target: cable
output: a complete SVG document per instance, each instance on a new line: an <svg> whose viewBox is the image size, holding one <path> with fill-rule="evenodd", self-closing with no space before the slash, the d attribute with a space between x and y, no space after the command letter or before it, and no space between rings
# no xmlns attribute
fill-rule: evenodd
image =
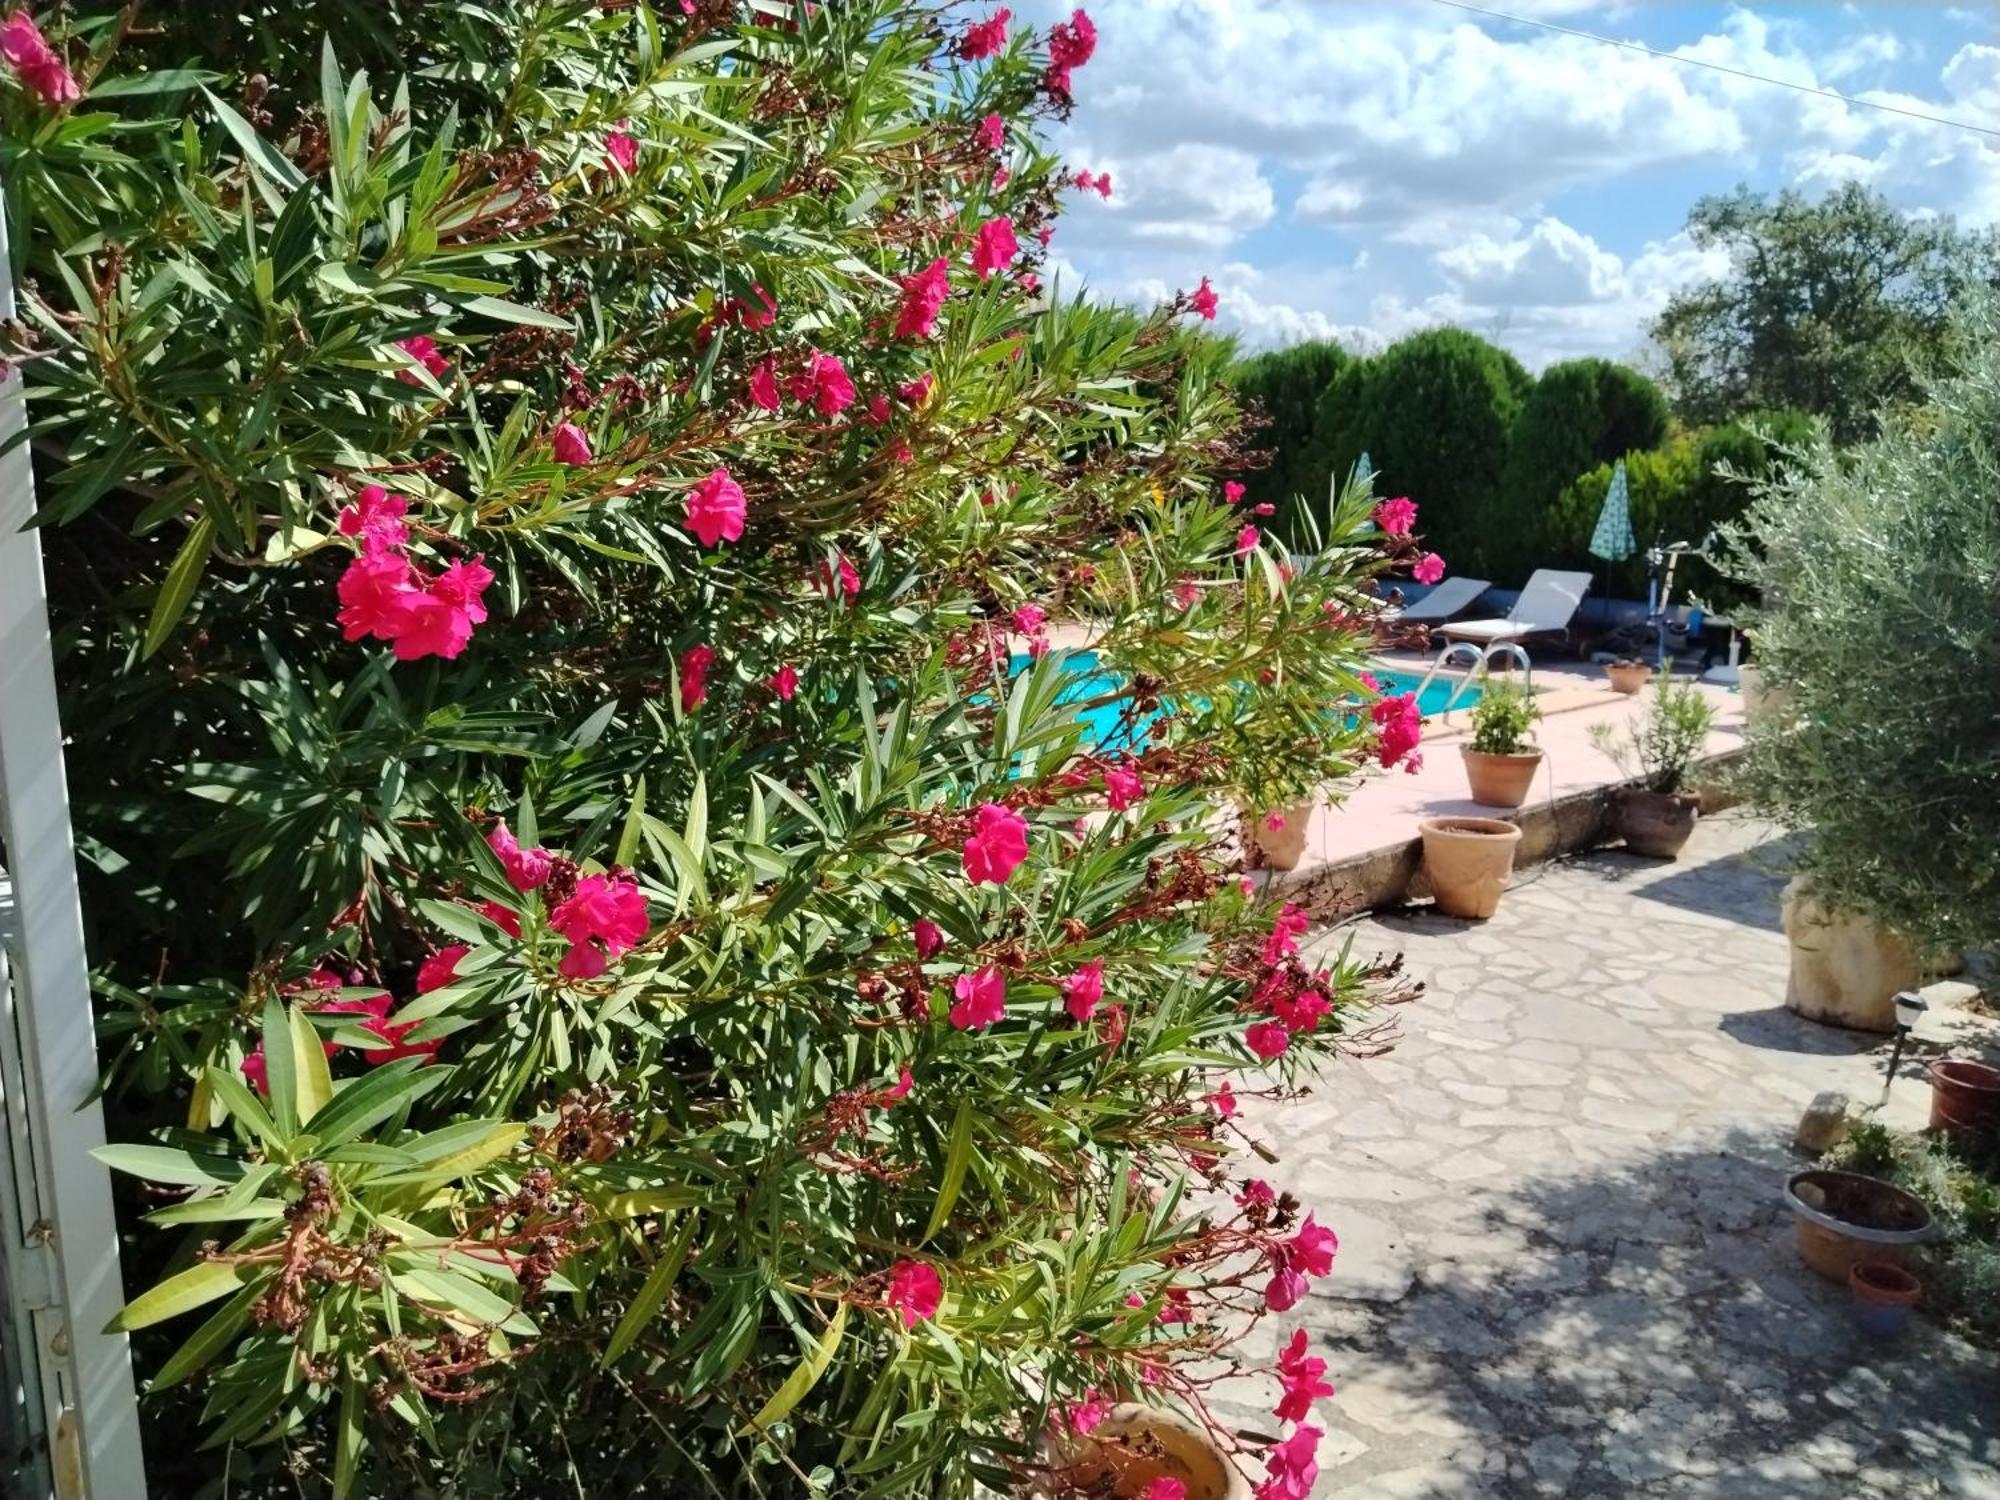
<svg viewBox="0 0 2000 1500"><path fill-rule="evenodd" d="M1998 138L2000 130L1846 95L1835 91L1762 75L1710 61L1678 54L1662 52L1635 42L1623 41L1541 20L1518 16L1468 3L1463 0L1431 0L1442 6L1591 41L1669 61L1701 67L1751 81L1769 84L1863 108L1867 108Z"/></svg>

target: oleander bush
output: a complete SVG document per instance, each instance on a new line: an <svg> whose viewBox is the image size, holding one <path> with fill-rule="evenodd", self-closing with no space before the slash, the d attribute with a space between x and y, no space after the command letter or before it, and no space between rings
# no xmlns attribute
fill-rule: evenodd
<svg viewBox="0 0 2000 1500"><path fill-rule="evenodd" d="M1364 485L1317 508L1301 551L1276 551L1231 496L1240 425L1206 281L1144 317L1063 298L1036 282L1066 177L1038 133L1085 82L1096 31L1081 11L1044 34L907 0L520 0L125 6L84 2L5 22L0 157L22 313L5 353L25 369L114 1132L153 1479L171 1495L957 1496L1047 1482L1045 1432L1090 1430L1110 1400L1172 1401L1195 1410L1249 1320L1291 1308L1333 1261L1331 1233L1243 1169L1237 1095L1291 1088L1402 987L1393 961L1301 953L1306 918L1243 887L1219 806L1268 805L1415 747L1398 713L1359 715L1375 573L1418 554L1408 519L1378 530ZM1321 1362L1292 1344L1269 1451L1244 1453L1276 1500L1310 1488Z"/></svg>

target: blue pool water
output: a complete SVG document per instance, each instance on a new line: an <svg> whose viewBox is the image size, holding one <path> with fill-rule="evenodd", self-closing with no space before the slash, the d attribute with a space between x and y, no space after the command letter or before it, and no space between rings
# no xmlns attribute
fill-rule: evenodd
<svg viewBox="0 0 2000 1500"><path fill-rule="evenodd" d="M1069 680L1058 693L1058 702L1082 704L1119 692L1124 682L1118 674L1103 669L1095 652L1078 651L1062 659L1062 671ZM1134 735L1121 724L1122 701L1078 707L1077 719L1089 726L1088 743L1110 749L1130 748L1143 744L1152 724L1166 711L1162 708L1143 717ZM1427 717L1443 713L1456 680L1437 679L1426 686L1418 700L1419 711ZM1421 674L1376 668L1374 675L1387 695L1415 691ZM1454 707L1462 710L1477 702L1481 692L1475 684L1463 691ZM1031 665L1031 658L1022 655L1011 658L1009 675L1017 675Z"/></svg>

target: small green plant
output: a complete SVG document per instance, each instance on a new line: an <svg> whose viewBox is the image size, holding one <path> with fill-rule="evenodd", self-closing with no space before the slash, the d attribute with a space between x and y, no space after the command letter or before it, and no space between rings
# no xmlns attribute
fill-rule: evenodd
<svg viewBox="0 0 2000 1500"><path fill-rule="evenodd" d="M1470 748L1477 754L1520 755L1532 750L1533 727L1542 717L1541 710L1525 686L1508 678L1495 679L1483 672L1481 697L1472 710L1473 737Z"/></svg>
<svg viewBox="0 0 2000 1500"><path fill-rule="evenodd" d="M1638 727L1621 729L1605 722L1590 727L1591 742L1614 761L1624 775L1638 777L1651 792L1670 793L1682 790L1690 765L1700 753L1715 717L1714 709L1692 681L1674 679L1670 661L1656 679L1646 715Z"/></svg>

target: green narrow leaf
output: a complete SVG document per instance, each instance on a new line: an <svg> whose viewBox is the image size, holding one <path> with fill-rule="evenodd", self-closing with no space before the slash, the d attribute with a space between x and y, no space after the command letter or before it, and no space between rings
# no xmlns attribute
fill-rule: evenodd
<svg viewBox="0 0 2000 1500"><path fill-rule="evenodd" d="M220 1155L199 1154L166 1146L118 1143L95 1148L90 1153L104 1165L154 1183L185 1186L227 1186L239 1181L246 1175L244 1162Z"/></svg>
<svg viewBox="0 0 2000 1500"><path fill-rule="evenodd" d="M123 1307L108 1324L105 1332L132 1331L167 1320L241 1288L262 1272L262 1267L230 1262L204 1262L159 1283Z"/></svg>
<svg viewBox="0 0 2000 1500"><path fill-rule="evenodd" d="M267 1145L281 1145L285 1138L279 1133L269 1114L237 1074L210 1066L205 1069L204 1077L211 1094L219 1099L231 1115L249 1128L257 1138Z"/></svg>
<svg viewBox="0 0 2000 1500"><path fill-rule="evenodd" d="M458 304L463 310L507 322L565 332L575 332L574 324L570 319L536 308L489 296L474 296Z"/></svg>
<svg viewBox="0 0 2000 1500"><path fill-rule="evenodd" d="M739 1432L739 1436L765 1428L787 1416L808 1393L824 1372L831 1360L843 1335L849 1312L849 1304L842 1302L812 1350L805 1356L763 1406Z"/></svg>
<svg viewBox="0 0 2000 1500"><path fill-rule="evenodd" d="M937 1197L931 1217L922 1237L927 1242L947 1220L963 1186L971 1155L973 1116L971 1098L961 1100L952 1128Z"/></svg>
<svg viewBox="0 0 2000 1500"><path fill-rule="evenodd" d="M648 1322L657 1314L681 1269L690 1246L698 1223L698 1216L690 1215L683 1223L678 1234L658 1261L607 1341L601 1360L601 1366L608 1367L627 1351Z"/></svg>
<svg viewBox="0 0 2000 1500"><path fill-rule="evenodd" d="M297 1112L302 1121L318 1115L332 1099L333 1091L324 1042L302 1010L294 1008L289 1011L289 1029L295 1078Z"/></svg>
<svg viewBox="0 0 2000 1500"><path fill-rule="evenodd" d="M170 1388L202 1369L229 1344L248 1322L252 1305L263 1291L262 1280L246 1285L216 1312L180 1346L153 1377L148 1387L149 1393Z"/></svg>
<svg viewBox="0 0 2000 1500"><path fill-rule="evenodd" d="M317 1138L320 1151L341 1145L390 1117L406 1104L442 1081L444 1071L425 1069L424 1058L400 1058L375 1068L364 1078L347 1085L305 1125L305 1132Z"/></svg>
<svg viewBox="0 0 2000 1500"><path fill-rule="evenodd" d="M708 805L704 773L698 772L691 793L684 834L684 841L693 860L699 865L705 860Z"/></svg>
<svg viewBox="0 0 2000 1500"><path fill-rule="evenodd" d="M344 1500L351 1494L357 1474L358 1462L363 1444L363 1425L364 1413L362 1392L355 1374L350 1370L343 1376L335 1448L335 1460L332 1487L333 1500Z"/></svg>
<svg viewBox="0 0 2000 1500"><path fill-rule="evenodd" d="M298 1133L300 1120L295 1066L291 1038L289 1015L282 1001L274 995L266 1001L262 1024L262 1038L269 1098L274 1120L279 1131L287 1140Z"/></svg>
<svg viewBox="0 0 2000 1500"><path fill-rule="evenodd" d="M246 163L255 167L271 180L294 192L306 184L303 174L238 113L204 86L202 90L217 118L242 149Z"/></svg>
<svg viewBox="0 0 2000 1500"><path fill-rule="evenodd" d="M631 801L614 855L614 862L617 866L629 868L634 864L638 851L644 822L647 785L645 776L641 774L636 780Z"/></svg>
<svg viewBox="0 0 2000 1500"><path fill-rule="evenodd" d="M143 655L149 658L158 650L185 612L206 565L212 547L214 527L205 513L192 527L169 568L156 595L144 638Z"/></svg>

